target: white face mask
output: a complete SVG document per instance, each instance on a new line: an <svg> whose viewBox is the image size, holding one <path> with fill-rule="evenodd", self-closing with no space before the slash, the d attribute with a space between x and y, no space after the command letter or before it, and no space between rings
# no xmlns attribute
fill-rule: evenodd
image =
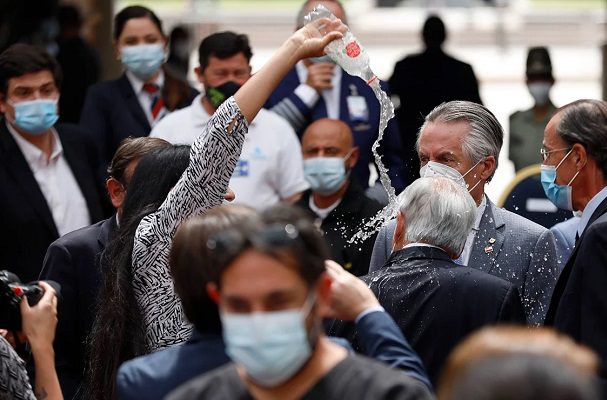
<svg viewBox="0 0 607 400"><path fill-rule="evenodd" d="M480 162L484 161L484 158L480 160L473 166L463 175L461 174L455 169L444 164L432 161L428 161L424 166L422 166L419 173L421 177L433 177L438 176L445 177L455 182L461 186L465 188L470 192L476 188L480 184L481 180L479 179L477 183L471 188L468 188L468 186L464 179L466 175L476 167Z"/></svg>
<svg viewBox="0 0 607 400"><path fill-rule="evenodd" d="M546 105L549 100L549 94L552 84L549 82L533 82L528 84L528 89L536 104L539 105Z"/></svg>

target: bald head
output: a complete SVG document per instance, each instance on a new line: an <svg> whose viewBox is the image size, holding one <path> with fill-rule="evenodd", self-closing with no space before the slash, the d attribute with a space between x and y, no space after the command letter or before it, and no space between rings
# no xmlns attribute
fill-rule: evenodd
<svg viewBox="0 0 607 400"><path fill-rule="evenodd" d="M342 121L328 118L324 118L316 121L309 125L305 131L302 138L302 149L304 158L321 157L344 157L353 149L353 137L349 126Z"/></svg>
<svg viewBox="0 0 607 400"><path fill-rule="evenodd" d="M345 12L343 6L340 1L336 0L308 0L303 3L298 14L297 19L297 29L303 27L304 23L304 17L317 6L321 5L328 9L331 13L341 20L345 24L347 24Z"/></svg>

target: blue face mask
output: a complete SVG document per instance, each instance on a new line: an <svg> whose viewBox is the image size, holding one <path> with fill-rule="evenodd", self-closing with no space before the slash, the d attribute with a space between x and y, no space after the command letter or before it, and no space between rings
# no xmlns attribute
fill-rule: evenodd
<svg viewBox="0 0 607 400"><path fill-rule="evenodd" d="M557 166L546 165L542 164L541 167L541 181L545 194L550 201L560 209L573 210L572 199L572 189L571 184L581 171L576 173L567 185L560 185L556 184L556 176L557 170L567 157L571 154L572 150L570 150L565 157L561 160Z"/></svg>
<svg viewBox="0 0 607 400"><path fill-rule="evenodd" d="M141 45L126 46L121 49L121 60L127 69L140 79L147 80L156 73L164 62L166 57L164 46L161 44L145 44Z"/></svg>
<svg viewBox="0 0 607 400"><path fill-rule="evenodd" d="M325 196L332 195L340 189L344 183L347 177L345 162L351 154L351 150L344 158L338 157L316 157L303 160L304 172L304 176L313 191Z"/></svg>
<svg viewBox="0 0 607 400"><path fill-rule="evenodd" d="M16 127L25 132L32 135L39 135L47 131L58 121L59 117L57 111L57 99L39 99L37 100L27 101L16 103L10 103L13 107L15 111L15 119L14 123Z"/></svg>
<svg viewBox="0 0 607 400"><path fill-rule="evenodd" d="M311 309L312 301L308 300L302 309L298 309L272 312L244 314L221 313L224 340L226 345L226 352L234 362L244 367L248 376L258 384L265 387L274 387L283 383L296 374L311 356L312 350L305 323L306 317Z"/></svg>

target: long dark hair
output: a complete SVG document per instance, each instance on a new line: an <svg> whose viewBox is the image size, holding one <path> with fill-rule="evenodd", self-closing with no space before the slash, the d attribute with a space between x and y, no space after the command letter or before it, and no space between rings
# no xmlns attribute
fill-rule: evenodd
<svg viewBox="0 0 607 400"><path fill-rule="evenodd" d="M116 372L122 362L146 353L142 315L132 289L132 260L133 242L136 230L141 220L147 215L157 210L189 164L189 146L173 146L153 152L142 158L137 167L128 188L119 229L101 256L101 271L102 281L97 302L97 312L88 343L90 365L87 372L86 399L116 399L115 385Z"/></svg>
<svg viewBox="0 0 607 400"><path fill-rule="evenodd" d="M122 9L114 18L114 30L113 32L114 40L118 40L126 24L130 19L141 18L147 18L151 20L164 37L164 34L161 21L151 9L137 5L132 6L128 6Z"/></svg>

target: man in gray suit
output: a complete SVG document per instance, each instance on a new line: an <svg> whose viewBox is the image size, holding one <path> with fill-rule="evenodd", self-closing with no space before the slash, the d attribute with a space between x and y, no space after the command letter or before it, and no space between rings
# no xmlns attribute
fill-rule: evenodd
<svg viewBox="0 0 607 400"><path fill-rule="evenodd" d="M422 167L420 176L442 175L458 180L467 186L470 194L477 204L477 213L474 225L467 238L463 254L455 261L508 280L517 286L521 293L528 324L538 325L543 322L558 275L554 238L549 230L520 216L495 206L484 193L484 185L490 181L497 167L499 154L503 141L503 130L496 118L488 109L479 104L465 101L451 101L438 106L427 115L418 135L416 146ZM392 252L395 221L390 221L378 234L371 260L370 273L383 267Z"/></svg>

